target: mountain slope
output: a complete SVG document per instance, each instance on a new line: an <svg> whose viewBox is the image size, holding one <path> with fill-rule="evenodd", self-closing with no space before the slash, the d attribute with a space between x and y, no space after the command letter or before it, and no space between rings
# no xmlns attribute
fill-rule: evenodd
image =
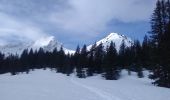
<svg viewBox="0 0 170 100"><path fill-rule="evenodd" d="M133 43L133 41L129 38L123 35L121 35L117 33L110 33L109 35L102 39L97 42L96 43L97 47L101 42L106 50L107 46L109 46L112 40L113 43L115 43L116 49L119 50L122 42L124 40L126 46L128 47L132 45ZM89 51L90 49L92 46L93 45L89 45L87 48L88 48Z"/></svg>
<svg viewBox="0 0 170 100"><path fill-rule="evenodd" d="M37 49L42 48L46 51L53 51L55 47L56 48L59 50L61 48L62 44L55 40L56 39L52 36L51 36L49 37L40 38L40 39L33 42L25 43L12 43L7 45L1 46L0 47L0 51L3 53L5 53L5 55L15 54L19 54L20 55L24 49L30 49L32 48L34 50L39 50ZM63 47L63 51L64 50L66 54L69 53L74 53L74 51L73 50L69 50L69 49Z"/></svg>
<svg viewBox="0 0 170 100"><path fill-rule="evenodd" d="M4 46L0 46L0 51L6 54L6 55L13 54L18 54L20 55L24 49L29 49L33 48L33 50L37 50L41 47L42 48L46 51L53 51L55 47L56 48L59 50L61 48L62 44L60 42L56 41L56 39L52 36L48 37L41 38L33 42L27 43L17 43L9 44ZM102 39L97 42L96 43L97 47L100 43L103 43L104 48L106 49L106 47L110 45L110 44L112 40L115 44L117 50L119 50L120 46L122 42L123 41L124 41L126 46L128 47L132 45L133 43L133 41L129 38L123 35L121 35L117 33L110 33L109 35ZM75 52L76 51L70 50L68 49L63 47L63 51L64 50L66 54L71 53L71 54ZM91 45L90 44L87 48L89 51L92 46L93 45Z"/></svg>

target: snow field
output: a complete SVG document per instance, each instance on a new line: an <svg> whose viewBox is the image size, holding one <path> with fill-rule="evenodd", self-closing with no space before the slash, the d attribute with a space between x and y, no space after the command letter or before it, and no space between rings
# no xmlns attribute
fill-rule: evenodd
<svg viewBox="0 0 170 100"><path fill-rule="evenodd" d="M56 72L48 70L36 70L29 73L31 74L21 74L13 76L9 75L11 74L6 74L0 75L0 96L1 100L55 100L170 100L170 89L154 86L151 84L151 80L147 79L148 72L145 71L144 73L146 77L141 79L136 77L136 73L133 72L131 76L128 76L128 72L126 71L122 71L121 75L122 75L120 79L115 81L111 80L105 80L99 75L94 76L83 79L76 78L74 74L70 75L72 76L68 76L58 73L54 73Z"/></svg>

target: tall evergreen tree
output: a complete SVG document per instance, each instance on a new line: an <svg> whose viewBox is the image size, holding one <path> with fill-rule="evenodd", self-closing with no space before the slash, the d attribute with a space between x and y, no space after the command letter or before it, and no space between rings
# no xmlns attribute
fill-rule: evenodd
<svg viewBox="0 0 170 100"><path fill-rule="evenodd" d="M169 0L162 0L157 2L156 9L155 9L153 14L152 21L154 23L151 23L152 29L152 33L151 37L153 37L151 41L156 44L155 53L154 51L153 55L156 55L156 59L155 66L153 69L153 74L149 76L156 81L153 83L159 86L170 87L170 83L169 78L170 80L169 69L169 57L170 59L169 52L169 34L169 27L170 19L169 15L170 15L169 7L170 9ZM156 42L153 40L157 40Z"/></svg>
<svg viewBox="0 0 170 100"><path fill-rule="evenodd" d="M125 41L123 40L120 46L119 55L119 66L122 66L120 67L125 68L125 52L126 46L125 45Z"/></svg>
<svg viewBox="0 0 170 100"><path fill-rule="evenodd" d="M91 48L90 48L88 60L88 64L87 75L89 76L93 76L93 74L95 71L94 65L95 67L94 62L94 57L96 46L96 42L94 45L93 44Z"/></svg>
<svg viewBox="0 0 170 100"><path fill-rule="evenodd" d="M79 44L76 49L76 51L74 55L74 63L76 67L80 66L79 62L80 58L80 49Z"/></svg>
<svg viewBox="0 0 170 100"><path fill-rule="evenodd" d="M162 8L162 4L160 0L158 0L156 4L156 7L152 16L151 21L151 32L150 30L151 36L150 35L152 42L155 47L157 47L160 40L159 37L161 37L161 36L163 32L164 27L163 29L163 24L162 19L163 21L162 14L162 10L163 12Z"/></svg>
<svg viewBox="0 0 170 100"><path fill-rule="evenodd" d="M85 67L87 67L87 57L88 53L87 52L87 48L85 44L81 50L80 57L80 66Z"/></svg>
<svg viewBox="0 0 170 100"><path fill-rule="evenodd" d="M4 65L4 53L3 55L0 51L0 74L3 74L5 72Z"/></svg>
<svg viewBox="0 0 170 100"><path fill-rule="evenodd" d="M77 76L80 78L85 78L86 76L85 77L85 72L84 68L88 67L87 66L87 48L85 44L81 50L79 60L80 66L77 67Z"/></svg>
<svg viewBox="0 0 170 100"><path fill-rule="evenodd" d="M143 62L141 58L142 58L142 48L140 43L139 40L135 40L134 42L135 52L134 59L134 63L133 70L137 72L138 72L141 66L142 69L142 62Z"/></svg>
<svg viewBox="0 0 170 100"><path fill-rule="evenodd" d="M117 80L119 77L119 70L117 64L117 52L115 46L116 45L112 42L111 42L109 47L107 49L106 56L105 54L104 61L104 70L105 72L104 77L108 80Z"/></svg>
<svg viewBox="0 0 170 100"><path fill-rule="evenodd" d="M102 66L104 54L103 45L101 42L96 48L95 50L94 57L94 65L96 73L100 74L101 72L102 74Z"/></svg>
<svg viewBox="0 0 170 100"><path fill-rule="evenodd" d="M64 65L65 58L65 54L63 48L63 46L61 46L61 47L58 54L59 54L59 58L60 58L58 62L59 62L58 65L59 63L58 67L57 72L64 72L64 69L63 71L64 67L65 63Z"/></svg>

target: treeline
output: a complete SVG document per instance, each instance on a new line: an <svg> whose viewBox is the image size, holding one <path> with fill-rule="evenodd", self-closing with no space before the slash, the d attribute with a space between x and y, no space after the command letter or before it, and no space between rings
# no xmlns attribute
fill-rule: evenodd
<svg viewBox="0 0 170 100"><path fill-rule="evenodd" d="M115 80L119 79L121 69L128 69L129 71L133 70L134 71L139 72L139 77L143 77L142 71L143 65L147 68L149 68L147 64L141 63L144 61L149 61L142 55L145 55L143 51L143 47L140 43L139 41L135 41L134 45L130 47L126 47L125 43L123 40L120 49L118 53L113 42L106 48L105 49L102 43L98 45L98 47L95 43L88 52L85 44L81 50L79 46L78 46L76 50L75 54L65 54L63 49L61 46L60 50L55 49L51 52L45 51L41 48L37 51L32 49L28 50L28 49L24 50L20 56L16 55L11 55L7 57L5 57L1 52L0 55L0 74L6 73L10 72L13 76L21 72L24 72L29 73L30 70L39 69L44 68L42 69L50 68L62 73L69 75L72 73L75 68L76 70L77 76L80 78L84 78L88 76L92 76L95 74L103 74L103 78L104 77L109 80Z"/></svg>
<svg viewBox="0 0 170 100"><path fill-rule="evenodd" d="M62 73L69 75L75 71L79 78L84 78L88 76L92 76L95 74L102 74L105 79L110 80L116 80L120 78L120 71L123 69L127 69L130 75L132 70L138 72L138 77L142 79L143 75L142 70L145 69L152 71L152 73L149 78L156 80L152 83L159 86L168 87L170 88L170 4L169 0L158 0L154 11L151 18L151 30L149 36L145 36L143 42L141 43L137 40L135 40L131 47L126 47L125 43L123 40L119 51L117 51L113 42L106 48L104 48L102 43L98 45L94 44L89 51L85 45L81 48L78 46L74 54L65 54L61 46L60 50L55 49L51 52L45 51L41 48L37 51L32 50L24 50L20 56L16 55L11 55L6 57L0 52L0 74L9 72L13 75L23 72L29 73L30 70L38 69L43 68L50 68Z"/></svg>

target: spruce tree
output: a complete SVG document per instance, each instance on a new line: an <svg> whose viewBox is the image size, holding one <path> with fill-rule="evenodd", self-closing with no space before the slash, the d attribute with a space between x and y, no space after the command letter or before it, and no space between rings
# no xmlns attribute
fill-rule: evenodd
<svg viewBox="0 0 170 100"><path fill-rule="evenodd" d="M140 66L141 68L142 66L142 62L143 62L141 58L142 58L142 48L140 43L139 40L135 40L134 43L135 50L134 63L134 67L133 65L134 69L133 67L134 71L136 71L137 72Z"/></svg>
<svg viewBox="0 0 170 100"><path fill-rule="evenodd" d="M87 49L85 44L81 50L79 60L80 66L77 67L77 76L80 78L85 78L86 76L85 77L85 72L84 68L88 67L87 66Z"/></svg>
<svg viewBox="0 0 170 100"><path fill-rule="evenodd" d="M169 9L170 5L169 4L169 0L162 0L157 2L156 9L154 11L153 16L151 20L152 21L151 26L152 26L151 28L152 32L151 37L152 37L151 41L155 44L155 52L153 52L153 55L157 57L154 58L156 58L155 63L155 67L153 69L153 74L150 75L150 78L155 80L154 84L159 86L170 87L170 83L169 78L170 78L169 71L169 57L170 59L169 52L169 30L170 16L169 18L170 13ZM155 41L156 40L158 41Z"/></svg>
<svg viewBox="0 0 170 100"><path fill-rule="evenodd" d="M163 12L162 8L162 4L160 0L158 0L156 4L156 7L152 16L151 21L151 31L150 32L151 36L150 37L154 46L157 47L160 40L159 37L161 37L161 36L163 32L163 28L164 30L163 25L162 19L163 21L162 14L162 10Z"/></svg>
<svg viewBox="0 0 170 100"><path fill-rule="evenodd" d="M80 58L80 49L79 44L76 49L76 51L74 55L74 64L76 67L80 66L79 62Z"/></svg>
<svg viewBox="0 0 170 100"><path fill-rule="evenodd" d="M0 51L0 74L3 74L5 71L4 66L3 68L4 64L4 59L5 61L4 57L4 53L3 55Z"/></svg>
<svg viewBox="0 0 170 100"><path fill-rule="evenodd" d="M87 66L87 57L88 53L87 52L87 48L85 44L81 50L80 55L80 66L82 66L82 68L88 67Z"/></svg>
<svg viewBox="0 0 170 100"><path fill-rule="evenodd" d="M108 80L117 80L119 77L119 70L117 64L117 52L115 46L116 45L112 42L111 42L109 47L107 49L106 54L104 58L104 70L105 72L104 77Z"/></svg>
<svg viewBox="0 0 170 100"><path fill-rule="evenodd" d="M63 74L64 70L63 70L65 66L64 67L65 55L63 48L63 46L61 46L59 52L58 51L59 57L60 58L58 62L59 62L59 63L58 67L57 72L62 72Z"/></svg>
<svg viewBox="0 0 170 100"><path fill-rule="evenodd" d="M101 42L96 48L95 50L94 57L94 65L96 73L100 74L101 72L102 74L102 66L104 54L103 45Z"/></svg>
<svg viewBox="0 0 170 100"><path fill-rule="evenodd" d="M150 55L151 57L151 52L150 43L148 38L146 34L145 36L142 44L142 52L141 56L143 56L141 58L142 62L142 66L143 66L148 69L151 69L149 67L150 63L149 63L151 60Z"/></svg>
<svg viewBox="0 0 170 100"><path fill-rule="evenodd" d="M95 42L94 46L93 44L91 48L90 48L88 60L88 64L87 75L89 76L93 76L94 72L95 72L95 68L93 67L95 67L94 62L94 55L95 57L94 53L95 55L96 44Z"/></svg>
<svg viewBox="0 0 170 100"><path fill-rule="evenodd" d="M123 39L122 42L120 46L119 53L119 66L122 66L120 67L125 68L125 48L126 50L125 41Z"/></svg>

